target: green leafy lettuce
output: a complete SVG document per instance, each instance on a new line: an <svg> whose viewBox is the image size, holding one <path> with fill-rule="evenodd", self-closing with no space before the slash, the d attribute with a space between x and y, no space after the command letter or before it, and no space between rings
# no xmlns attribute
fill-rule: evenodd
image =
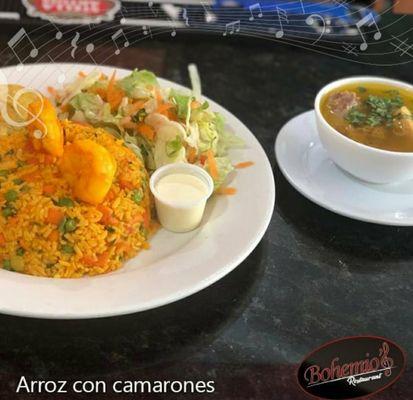
<svg viewBox="0 0 413 400"><path fill-rule="evenodd" d="M183 143L181 137L177 135L174 139L166 142L166 153L169 158L173 158L176 157L176 156L182 148L183 147Z"/></svg>
<svg viewBox="0 0 413 400"><path fill-rule="evenodd" d="M234 170L234 168L229 158L225 157L215 157L215 160L217 165L218 173L218 177L214 179L214 188L215 190L219 188L224 182L229 174ZM206 169L208 173L209 171L208 161L205 165L205 169Z"/></svg>
<svg viewBox="0 0 413 400"><path fill-rule="evenodd" d="M101 124L102 125L109 124L118 125L118 117L112 115L110 105L104 102L98 95L92 93L82 92L72 98L69 103L72 108L77 112L81 112L86 120L87 121L95 125Z"/></svg>
<svg viewBox="0 0 413 400"><path fill-rule="evenodd" d="M217 156L225 156L228 152L229 149L234 148L243 148L245 145L244 141L239 137L225 129L225 121L223 116L218 113L215 113L215 125L218 132L218 138L219 136L217 147Z"/></svg>
<svg viewBox="0 0 413 400"><path fill-rule="evenodd" d="M185 120L189 119L190 114L191 110L191 103L193 99L192 95L187 95L185 94L172 89L169 97L172 102L176 105L177 113L178 118Z"/></svg>
<svg viewBox="0 0 413 400"><path fill-rule="evenodd" d="M153 87L158 86L158 82L156 76L152 72L145 70L141 70L135 69L131 74L122 79L118 82L119 86L125 91L128 96L135 98L145 98L149 97L150 93L150 88Z"/></svg>

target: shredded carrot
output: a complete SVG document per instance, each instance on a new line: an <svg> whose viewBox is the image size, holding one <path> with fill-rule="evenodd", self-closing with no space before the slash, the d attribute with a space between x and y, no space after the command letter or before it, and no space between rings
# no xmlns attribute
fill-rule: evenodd
<svg viewBox="0 0 413 400"><path fill-rule="evenodd" d="M131 245L128 243L124 241L120 241L116 246L116 249L118 253L129 252L131 249Z"/></svg>
<svg viewBox="0 0 413 400"><path fill-rule="evenodd" d="M207 152L207 158L209 170L210 174L213 179L217 179L219 177L217 164L215 158L211 149L210 148Z"/></svg>
<svg viewBox="0 0 413 400"><path fill-rule="evenodd" d="M156 112L162 114L166 116L168 116L168 112L172 107L173 109L174 105L170 103L163 103L165 104L160 104L156 110Z"/></svg>
<svg viewBox="0 0 413 400"><path fill-rule="evenodd" d="M155 93L155 97L158 104L158 107L163 101L163 99L159 88L157 87L154 88Z"/></svg>
<svg viewBox="0 0 413 400"><path fill-rule="evenodd" d="M141 109L145 107L144 106L146 102L146 100L137 100L131 105L130 106L128 111L128 115L130 115L134 114Z"/></svg>
<svg viewBox="0 0 413 400"><path fill-rule="evenodd" d="M121 89L116 86L116 80L115 82L116 75L116 71L114 71L109 81L107 89L107 100L111 107L112 111L116 110L122 100L123 96L124 98L124 93Z"/></svg>
<svg viewBox="0 0 413 400"><path fill-rule="evenodd" d="M141 213L137 213L139 214L133 216L129 221L131 225L136 225L144 221L144 217Z"/></svg>
<svg viewBox="0 0 413 400"><path fill-rule="evenodd" d="M4 247L6 243L6 240L4 234L0 233L0 247Z"/></svg>
<svg viewBox="0 0 413 400"><path fill-rule="evenodd" d="M245 161L247 162L241 162L235 165L234 167L238 169L246 168L251 166L254 165L254 162L250 161Z"/></svg>
<svg viewBox="0 0 413 400"><path fill-rule="evenodd" d="M205 154L201 154L199 158L199 160L202 166L203 165L204 165L207 159L207 156Z"/></svg>
<svg viewBox="0 0 413 400"><path fill-rule="evenodd" d="M97 266L102 267L106 266L109 260L110 256L110 255L109 251L104 251L106 252L101 253L97 258L96 264Z"/></svg>
<svg viewBox="0 0 413 400"><path fill-rule="evenodd" d="M98 260L90 256L85 256L80 259L81 263L86 265L87 266L94 266L96 263L97 261Z"/></svg>
<svg viewBox="0 0 413 400"><path fill-rule="evenodd" d="M150 140L153 140L155 136L155 132L153 128L149 125L144 123L140 123L137 125L137 129L140 134L146 138Z"/></svg>
<svg viewBox="0 0 413 400"><path fill-rule="evenodd" d="M56 187L54 185L50 184L47 184L43 185L43 190L42 190L44 194L46 194L51 195L55 193L56 189Z"/></svg>
<svg viewBox="0 0 413 400"><path fill-rule="evenodd" d="M29 164L32 165L38 164L39 163L39 159L37 157L33 156L29 158L25 161Z"/></svg>
<svg viewBox="0 0 413 400"><path fill-rule="evenodd" d="M51 96L56 97L57 92L55 88L50 86L48 86L47 89L48 92Z"/></svg>
<svg viewBox="0 0 413 400"><path fill-rule="evenodd" d="M178 118L177 113L176 113L174 108L170 108L167 112L167 115L166 116L172 121L178 121Z"/></svg>
<svg viewBox="0 0 413 400"><path fill-rule="evenodd" d="M98 205L97 208L102 214L102 216L99 222L100 222L105 225L110 225L117 221L116 220L112 215L113 213L112 209L106 206L102 205Z"/></svg>
<svg viewBox="0 0 413 400"><path fill-rule="evenodd" d="M14 217L10 217L7 222L8 224L8 225L12 226L16 226L18 223L18 219L15 215Z"/></svg>
<svg viewBox="0 0 413 400"><path fill-rule="evenodd" d="M61 111L64 112L69 112L70 108L70 107L69 103L65 103L67 104L63 104L61 107Z"/></svg>
<svg viewBox="0 0 413 400"><path fill-rule="evenodd" d="M50 241L55 242L59 241L60 237L59 231L58 230L54 230L49 234L48 238Z"/></svg>
<svg viewBox="0 0 413 400"><path fill-rule="evenodd" d="M106 266L108 262L110 257L110 254L107 250L99 255L95 258L91 256L84 256L81 260L82 263L88 266L95 266L102 267Z"/></svg>
<svg viewBox="0 0 413 400"><path fill-rule="evenodd" d="M89 127L92 125L88 124L90 123L78 121L74 123L77 125L79 125L83 127L84 126Z"/></svg>
<svg viewBox="0 0 413 400"><path fill-rule="evenodd" d="M150 211L148 210L146 210L143 215L144 220L143 223L144 227L147 229L149 229L150 225Z"/></svg>
<svg viewBox="0 0 413 400"><path fill-rule="evenodd" d="M133 189L135 186L132 182L128 180L123 177L120 177L119 180L119 186L123 189Z"/></svg>
<svg viewBox="0 0 413 400"><path fill-rule="evenodd" d="M95 94L100 96L102 99L102 100L106 101L107 97L107 90L105 88L101 87L92 87L87 90Z"/></svg>
<svg viewBox="0 0 413 400"><path fill-rule="evenodd" d="M194 99L191 103L191 109L195 109L199 107L200 107L201 104L197 101L195 100Z"/></svg>
<svg viewBox="0 0 413 400"><path fill-rule="evenodd" d="M83 78L87 76L87 74L83 71L79 71L78 76L79 74L79 77Z"/></svg>
<svg viewBox="0 0 413 400"><path fill-rule="evenodd" d="M46 222L52 224L58 225L61 221L63 219L64 215L63 211L60 210L56 208L49 208L48 213L46 218Z"/></svg>
<svg viewBox="0 0 413 400"><path fill-rule="evenodd" d="M189 146L187 150L187 158L188 162L192 164L196 162L197 152L195 148L190 146Z"/></svg>
<svg viewBox="0 0 413 400"><path fill-rule="evenodd" d="M130 129L135 130L137 129L137 123L135 123L131 121L126 121L126 120L122 122L121 121L121 125L126 129Z"/></svg>
<svg viewBox="0 0 413 400"><path fill-rule="evenodd" d="M223 188L219 188L216 192L217 194L226 195L235 195L237 191L237 189L232 187L221 187Z"/></svg>
<svg viewBox="0 0 413 400"><path fill-rule="evenodd" d="M111 188L107 194L105 199L110 201L114 199L115 199L116 195L116 194Z"/></svg>
<svg viewBox="0 0 413 400"><path fill-rule="evenodd" d="M25 181L29 183L32 183L37 181L41 179L41 177L39 171L35 171L35 172L28 174L22 175L21 178Z"/></svg>

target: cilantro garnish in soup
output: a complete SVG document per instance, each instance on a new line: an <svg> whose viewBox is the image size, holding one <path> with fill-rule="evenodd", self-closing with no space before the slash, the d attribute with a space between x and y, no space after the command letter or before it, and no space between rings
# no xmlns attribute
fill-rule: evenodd
<svg viewBox="0 0 413 400"><path fill-rule="evenodd" d="M321 104L321 112L328 123L340 133L360 143L373 147L385 150L401 152L413 152L413 91L386 84L370 82L360 83L360 82L342 86L333 90L323 97Z"/></svg>

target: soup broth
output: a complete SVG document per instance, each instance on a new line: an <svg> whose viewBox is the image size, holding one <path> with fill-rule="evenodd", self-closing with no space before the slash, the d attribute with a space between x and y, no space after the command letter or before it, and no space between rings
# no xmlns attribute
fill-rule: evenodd
<svg viewBox="0 0 413 400"><path fill-rule="evenodd" d="M354 84L344 85L328 93L323 97L320 105L322 114L328 123L340 133L360 143L373 147L385 150L401 152L413 152L413 91L387 84L364 82Z"/></svg>

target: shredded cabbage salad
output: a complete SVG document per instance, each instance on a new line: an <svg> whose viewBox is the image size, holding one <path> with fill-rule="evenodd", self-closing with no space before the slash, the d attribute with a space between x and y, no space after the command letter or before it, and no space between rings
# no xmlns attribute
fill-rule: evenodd
<svg viewBox="0 0 413 400"><path fill-rule="evenodd" d="M128 147L144 160L149 171L153 171L166 164L181 162L193 163L202 167L212 175L216 190L220 187L234 168L228 156L228 149L244 147L243 140L227 130L222 116L210 109L208 102L202 100L200 80L196 66L192 64L188 68L193 90L186 92L160 86L156 77L151 71L135 69L130 75L117 80L115 71L110 78L97 70L86 74L80 73L77 79L59 90L51 90L59 110L61 118L104 128L115 136L123 139Z"/></svg>

